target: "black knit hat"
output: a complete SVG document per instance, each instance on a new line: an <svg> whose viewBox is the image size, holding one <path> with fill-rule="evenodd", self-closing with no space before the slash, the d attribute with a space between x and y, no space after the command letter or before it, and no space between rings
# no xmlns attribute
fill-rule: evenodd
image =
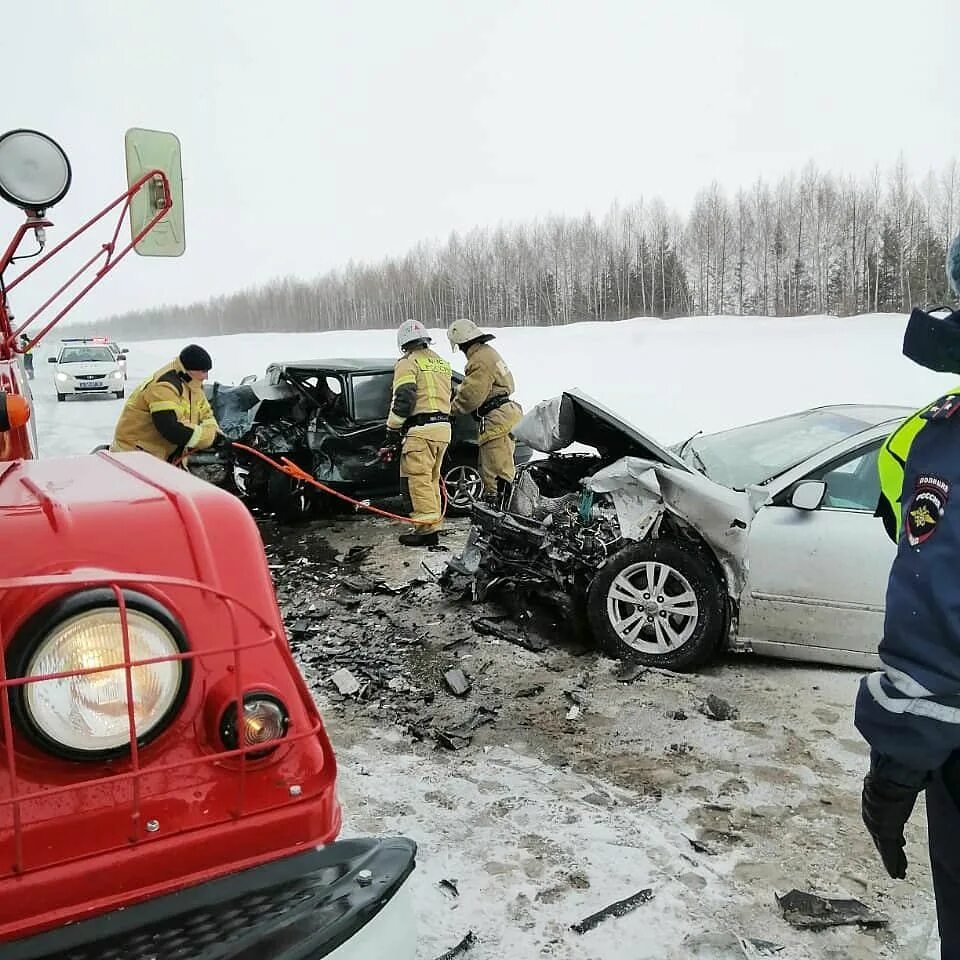
<svg viewBox="0 0 960 960"><path fill-rule="evenodd" d="M208 372L213 366L211 357L207 351L199 345L191 344L184 348L179 355L179 359L186 371L203 371Z"/></svg>

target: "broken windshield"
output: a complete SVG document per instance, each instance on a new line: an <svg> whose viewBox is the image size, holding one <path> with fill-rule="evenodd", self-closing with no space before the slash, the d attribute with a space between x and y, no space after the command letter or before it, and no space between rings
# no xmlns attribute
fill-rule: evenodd
<svg viewBox="0 0 960 960"><path fill-rule="evenodd" d="M729 488L741 490L751 485L766 482L824 449L868 428L872 423L832 410L821 409L809 411L749 425L698 438L687 445L683 458L711 479Z"/></svg>

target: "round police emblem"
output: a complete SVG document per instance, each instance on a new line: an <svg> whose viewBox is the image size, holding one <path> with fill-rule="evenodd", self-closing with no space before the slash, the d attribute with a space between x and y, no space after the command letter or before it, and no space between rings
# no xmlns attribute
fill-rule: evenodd
<svg viewBox="0 0 960 960"><path fill-rule="evenodd" d="M938 477L923 475L918 478L914 493L907 510L905 520L905 532L911 546L917 546L930 538L936 531L945 511L950 491L950 484Z"/></svg>

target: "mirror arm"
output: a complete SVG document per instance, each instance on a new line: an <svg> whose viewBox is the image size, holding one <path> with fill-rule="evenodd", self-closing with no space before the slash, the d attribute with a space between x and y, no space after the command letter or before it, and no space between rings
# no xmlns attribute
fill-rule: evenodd
<svg viewBox="0 0 960 960"><path fill-rule="evenodd" d="M11 290L119 206L121 207L116 228L110 241L102 245L100 250L93 256L37 310L14 330L6 331L7 337L0 345L5 351L14 348L17 337L103 256L107 258L91 281L85 286L30 341L29 348L33 347L131 251L168 213L172 205L169 183L163 171L152 170L142 176L131 187L38 260L6 286L6 291ZM118 236L132 199L144 186L158 178L164 182L164 205L129 244L114 256ZM0 272L10 262L27 230L53 225L49 221L36 219L28 213L27 221L21 225L0 262Z"/></svg>

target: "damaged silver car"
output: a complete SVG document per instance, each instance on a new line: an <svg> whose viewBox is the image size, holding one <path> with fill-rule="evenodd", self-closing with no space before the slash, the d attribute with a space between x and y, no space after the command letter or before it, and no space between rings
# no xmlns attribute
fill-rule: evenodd
<svg viewBox="0 0 960 960"><path fill-rule="evenodd" d="M547 456L523 465L500 510L476 503L467 546L450 565L451 577L468 577L473 598L480 600L506 587L508 597L530 596L562 605L613 656L675 670L695 669L723 649L868 668L876 666L886 580L894 550L874 514L879 492L875 457L881 443L910 411L897 407L846 405L817 408L690 440L668 450L583 393L573 390L533 408L514 431L518 440Z"/></svg>

